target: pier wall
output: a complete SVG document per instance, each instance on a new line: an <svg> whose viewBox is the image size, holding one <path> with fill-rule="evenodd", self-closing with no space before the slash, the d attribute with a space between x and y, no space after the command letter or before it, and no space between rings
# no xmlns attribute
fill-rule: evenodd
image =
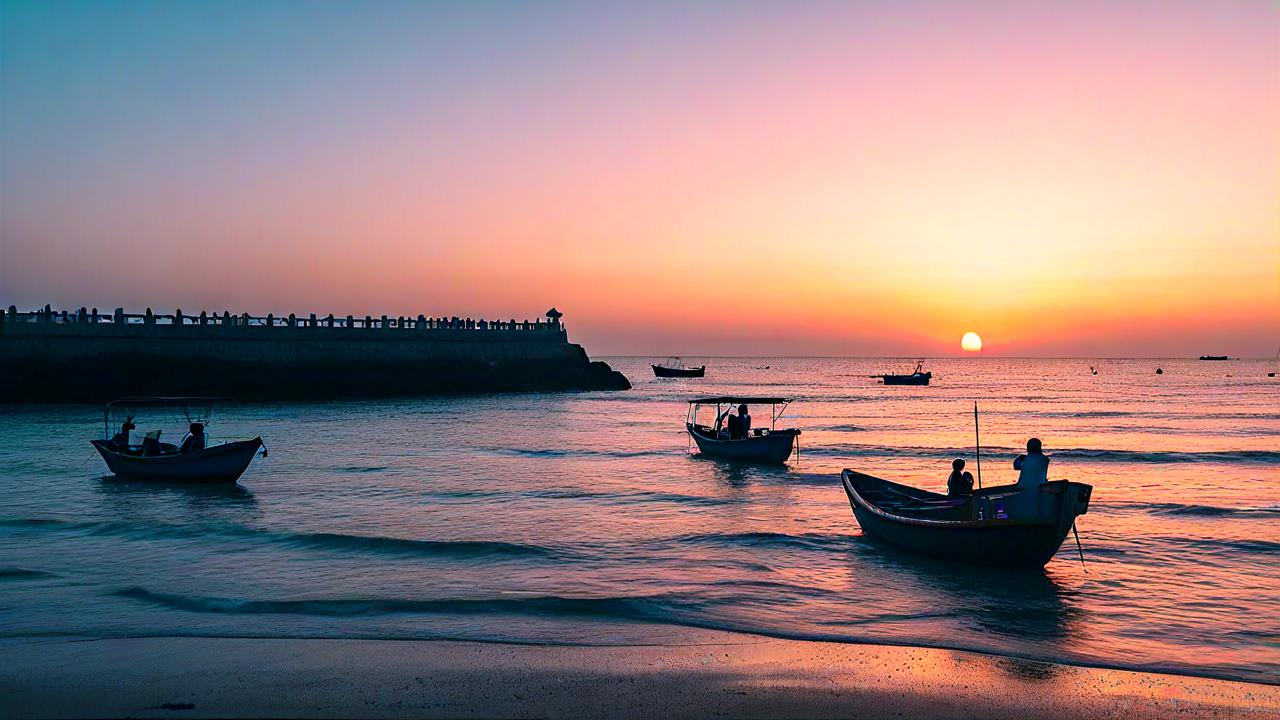
<svg viewBox="0 0 1280 720"><path fill-rule="evenodd" d="M569 342L564 326L559 322L471 321L466 319L289 317L142 315L0 311L0 402L99 402L127 395L216 395L247 399L309 399L527 391L627 389L628 381L603 363L592 363L580 346Z"/></svg>

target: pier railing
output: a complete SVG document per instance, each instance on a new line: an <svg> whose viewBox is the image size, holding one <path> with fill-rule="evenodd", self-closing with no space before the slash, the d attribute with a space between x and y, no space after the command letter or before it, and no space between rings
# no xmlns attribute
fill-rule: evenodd
<svg viewBox="0 0 1280 720"><path fill-rule="evenodd" d="M405 332L424 332L438 330L549 332L563 332L565 328L557 316L531 321L474 319L455 316L375 316L333 315L318 316L315 312L302 317L292 313L286 316L237 314L202 311L197 315L183 313L180 309L170 314L155 313L149 308L143 313L127 313L120 307L109 314L99 312L97 308L55 311L48 304L42 309L20 312L12 304L6 309L0 309L0 323L77 324L128 326L193 326L283 328L340 328Z"/></svg>

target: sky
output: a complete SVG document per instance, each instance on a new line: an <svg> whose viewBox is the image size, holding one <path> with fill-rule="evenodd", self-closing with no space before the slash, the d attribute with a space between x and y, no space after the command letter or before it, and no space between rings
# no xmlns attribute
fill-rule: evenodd
<svg viewBox="0 0 1280 720"><path fill-rule="evenodd" d="M529 2L0 2L0 305L251 312L536 318L553 305L564 312L571 338L594 355L958 355L964 331L980 333L985 354L1019 356L1273 356L1280 347L1280 3L1270 0L1199 2Z"/></svg>

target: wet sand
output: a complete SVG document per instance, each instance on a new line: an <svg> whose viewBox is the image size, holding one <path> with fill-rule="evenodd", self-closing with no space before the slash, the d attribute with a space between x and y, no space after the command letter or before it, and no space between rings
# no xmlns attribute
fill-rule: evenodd
<svg viewBox="0 0 1280 720"><path fill-rule="evenodd" d="M1075 667L942 650L780 640L725 633L702 633L693 644L652 646L537 646L444 641L157 638L91 639L12 638L0 641L0 716L18 718L109 717L346 717L369 718L448 717L860 717L1007 718L1276 717L1280 712L1280 687L1159 674Z"/></svg>

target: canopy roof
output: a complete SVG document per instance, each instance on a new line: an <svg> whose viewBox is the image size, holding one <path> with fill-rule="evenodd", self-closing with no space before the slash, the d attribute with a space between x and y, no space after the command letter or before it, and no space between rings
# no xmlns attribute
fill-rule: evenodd
<svg viewBox="0 0 1280 720"><path fill-rule="evenodd" d="M791 398L775 397L750 397L728 396L722 396L718 397L713 397L694 399L687 401L691 404L716 404L733 403L756 404L774 404L791 402Z"/></svg>

